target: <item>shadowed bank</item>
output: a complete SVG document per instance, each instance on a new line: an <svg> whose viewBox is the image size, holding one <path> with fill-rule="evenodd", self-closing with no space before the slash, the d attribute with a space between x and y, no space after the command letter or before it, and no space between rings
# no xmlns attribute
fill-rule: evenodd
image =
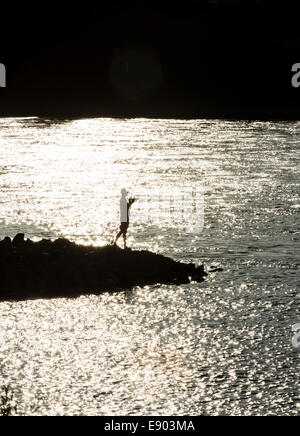
<svg viewBox="0 0 300 436"><path fill-rule="evenodd" d="M151 1L151 4L129 0L125 2L113 1L96 5L87 1L84 6L53 1L49 7L27 2L17 8L11 3L2 6L2 15L6 18L13 18L13 22L7 19L7 28L2 24L0 31L1 42L0 59L7 68L7 87L0 89L0 116L90 116L182 118L289 119L299 119L299 91L292 86L292 65L299 60L299 36L298 15L288 1L278 5L274 2L260 1L195 1L189 0L183 3Z"/></svg>
<svg viewBox="0 0 300 436"><path fill-rule="evenodd" d="M8 236L0 243L0 300L16 299L61 297L103 292L104 291L119 291L137 286L151 285L156 283L167 284L188 284L191 280L202 282L207 274L204 270L203 265L199 266L177 262L169 258L148 251L124 250L116 246L107 246L99 247L78 245L65 239L58 239L54 241L44 239L38 242L34 242L28 239L24 241L24 234L18 234L12 241Z"/></svg>

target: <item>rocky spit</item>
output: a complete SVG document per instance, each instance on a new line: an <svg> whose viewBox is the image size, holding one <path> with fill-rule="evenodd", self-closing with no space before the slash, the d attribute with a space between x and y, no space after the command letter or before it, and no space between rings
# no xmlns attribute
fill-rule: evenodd
<svg viewBox="0 0 300 436"><path fill-rule="evenodd" d="M139 286L158 284L186 284L192 281L202 282L207 275L202 264L198 266L192 263L187 264L175 261L167 257L147 251L141 251L129 249L122 249L117 246L111 245L100 247L78 245L66 239L58 239L54 241L46 239L36 242L24 238L24 234L19 233L12 239L7 237L0 241L0 300L19 300L33 298L72 297L85 294L95 294L107 291L119 291Z"/></svg>

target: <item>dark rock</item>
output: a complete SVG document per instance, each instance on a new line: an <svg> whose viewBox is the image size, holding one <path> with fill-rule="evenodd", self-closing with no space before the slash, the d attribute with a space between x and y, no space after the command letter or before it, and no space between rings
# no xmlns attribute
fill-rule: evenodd
<svg viewBox="0 0 300 436"><path fill-rule="evenodd" d="M170 282L173 284L179 285L182 284L189 284L190 282L190 278L189 280L188 276L180 276L182 277L178 277L172 278L174 279Z"/></svg>
<svg viewBox="0 0 300 436"><path fill-rule="evenodd" d="M130 249L124 250L116 246L109 245L104 247L82 246L61 238L54 241L45 239L35 242L28 240L24 243L24 234L19 234L14 238L13 247L9 238L1 242L0 271L1 282L0 293L0 299L23 299L30 298L74 296L82 294L129 289L136 286L160 284L186 284L190 282L189 277L200 282L207 275L202 264L198 268L194 263L187 264L175 261L170 258L147 251L138 251ZM8 246L15 248L9 250Z"/></svg>
<svg viewBox="0 0 300 436"><path fill-rule="evenodd" d="M198 275L192 275L191 277L191 281L197 282L201 282L204 281L204 276Z"/></svg>
<svg viewBox="0 0 300 436"><path fill-rule="evenodd" d="M222 272L223 270L223 269L219 267L215 268L211 267L211 270L210 268L209 273L216 272Z"/></svg>
<svg viewBox="0 0 300 436"><path fill-rule="evenodd" d="M56 240L52 243L56 246L54 247L60 248L64 248L73 246L74 244L68 240L63 238L60 238Z"/></svg>
<svg viewBox="0 0 300 436"><path fill-rule="evenodd" d="M34 242L32 240L28 239L27 239L25 243L27 248L28 248L28 249L33 247L34 246Z"/></svg>
<svg viewBox="0 0 300 436"><path fill-rule="evenodd" d="M3 245L3 246L7 247L11 246L11 238L9 237L5 237L3 241L1 241Z"/></svg>
<svg viewBox="0 0 300 436"><path fill-rule="evenodd" d="M18 233L14 238L12 242L12 243L15 247L19 247L24 245L24 233Z"/></svg>
<svg viewBox="0 0 300 436"><path fill-rule="evenodd" d="M53 242L49 239L42 239L42 240L36 243L37 247L44 252L52 248L53 244Z"/></svg>

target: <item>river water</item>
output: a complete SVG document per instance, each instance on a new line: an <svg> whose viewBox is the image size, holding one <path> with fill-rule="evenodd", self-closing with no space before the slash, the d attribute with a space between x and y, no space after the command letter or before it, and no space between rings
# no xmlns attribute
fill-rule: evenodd
<svg viewBox="0 0 300 436"><path fill-rule="evenodd" d="M300 321L299 281L300 147L300 123L203 120L108 119L56 120L33 118L8 118L0 120L0 176L1 194L0 237L23 232L31 239L66 237L79 243L100 245L109 242L118 229L119 190L124 187L131 189L137 200L132 208L128 242L132 248L151 250L185 262L205 263L207 270L212 266L221 267L225 271L210 274L205 282L179 286L155 286L82 297L14 302L0 302L0 385L9 384L15 393L19 414L64 415L68 414L129 415L299 415L299 352L292 345L292 325ZM186 226L202 212L195 194L199 188L204 200L204 229L191 232Z"/></svg>

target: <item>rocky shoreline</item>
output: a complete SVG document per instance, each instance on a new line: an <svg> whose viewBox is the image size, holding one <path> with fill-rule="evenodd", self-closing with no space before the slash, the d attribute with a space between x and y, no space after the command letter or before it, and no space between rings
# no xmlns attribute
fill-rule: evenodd
<svg viewBox="0 0 300 436"><path fill-rule="evenodd" d="M36 242L24 238L24 234L19 233L12 241L8 236L0 242L0 300L19 300L33 298L44 298L74 296L86 294L95 294L107 291L118 291L139 286L158 284L186 284L192 281L202 282L207 275L202 265L188 264L175 261L170 258L147 251L141 251L128 249L124 250L116 246L110 245L99 247L78 245L66 239L58 239L54 241L46 239Z"/></svg>

